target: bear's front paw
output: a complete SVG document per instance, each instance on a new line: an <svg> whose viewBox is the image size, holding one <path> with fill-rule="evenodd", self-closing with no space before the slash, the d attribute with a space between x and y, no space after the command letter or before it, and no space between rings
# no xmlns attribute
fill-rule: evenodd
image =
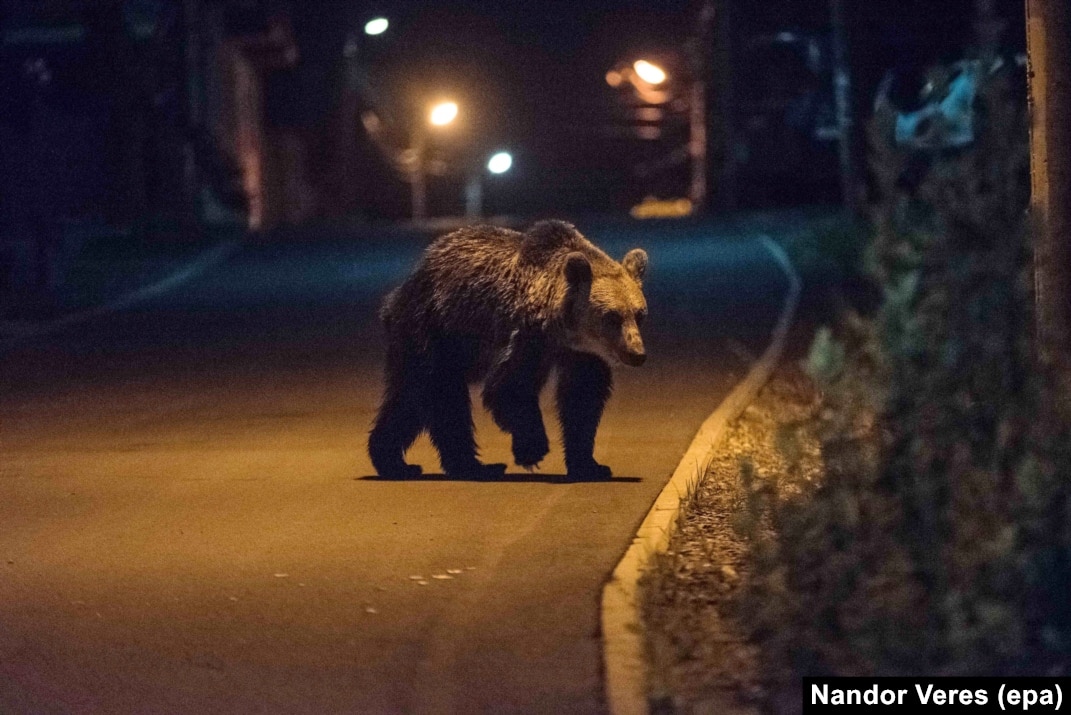
<svg viewBox="0 0 1071 715"><path fill-rule="evenodd" d="M612 471L610 467L603 465L592 460L582 464L575 464L567 465L567 474L568 478L574 481L596 481L609 480L612 476Z"/></svg>
<svg viewBox="0 0 1071 715"><path fill-rule="evenodd" d="M515 463L520 467L527 469L531 469L537 466L546 456L549 452L549 443L545 431L535 434L513 434L512 449Z"/></svg>

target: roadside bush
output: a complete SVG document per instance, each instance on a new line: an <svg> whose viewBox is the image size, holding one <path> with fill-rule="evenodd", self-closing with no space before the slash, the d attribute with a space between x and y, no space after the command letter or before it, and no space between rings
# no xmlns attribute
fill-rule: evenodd
<svg viewBox="0 0 1071 715"><path fill-rule="evenodd" d="M880 293L876 283L866 270L866 256L864 252L869 243L871 228L865 221L839 215L818 220L806 231L789 239L785 246L787 253L806 283L804 313L820 320L827 320L847 310L857 310L870 315L880 300Z"/></svg>
<svg viewBox="0 0 1071 715"><path fill-rule="evenodd" d="M766 535L753 541L754 575L741 614L770 660L775 688L792 688L803 674L873 675L1067 674L1071 652L1071 535L1069 531L1071 434L1055 408L1051 390L1033 368L1031 348L1030 252L1025 220L1029 164L1026 112L1013 71L991 74L979 91L977 139L969 149L930 157L920 179L905 183L904 171L918 161L891 142L891 116L876 116L871 126L872 172L882 196L873 216L873 238L864 255L868 272L881 284L885 299L873 320L846 312L833 328L820 330L807 364L823 391L826 407L817 426L827 470L825 482L805 492L766 503ZM798 696L773 701L799 707Z"/></svg>

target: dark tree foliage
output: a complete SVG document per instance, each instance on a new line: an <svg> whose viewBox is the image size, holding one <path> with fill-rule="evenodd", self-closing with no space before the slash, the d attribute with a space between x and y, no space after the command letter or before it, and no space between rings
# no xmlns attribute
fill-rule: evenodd
<svg viewBox="0 0 1071 715"><path fill-rule="evenodd" d="M884 303L874 320L845 314L835 329L820 331L808 363L824 392L826 408L817 426L827 470L826 481L803 494L769 500L763 517L772 528L754 547L756 574L744 616L780 671L775 678L785 687L801 674L882 675L1067 674L1071 644L1071 539L1068 522L1071 437L1033 363L1031 340L1030 249L1025 210L1029 192L1029 158L1026 108L1016 67L986 73L976 104L976 141L967 149L921 157L893 145L891 116L876 115L870 128L872 174L880 192L865 269L884 286Z"/></svg>

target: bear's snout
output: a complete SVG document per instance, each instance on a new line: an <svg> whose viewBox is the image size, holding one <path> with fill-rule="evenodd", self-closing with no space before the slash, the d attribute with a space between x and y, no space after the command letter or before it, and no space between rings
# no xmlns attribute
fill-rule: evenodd
<svg viewBox="0 0 1071 715"><path fill-rule="evenodd" d="M638 367L643 365L646 360L646 351L638 330L632 327L627 333L625 337L625 350L623 351L622 360L626 365Z"/></svg>

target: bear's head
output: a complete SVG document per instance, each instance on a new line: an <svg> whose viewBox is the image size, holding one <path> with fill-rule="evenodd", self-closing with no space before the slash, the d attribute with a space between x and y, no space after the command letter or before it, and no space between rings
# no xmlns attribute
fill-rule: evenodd
<svg viewBox="0 0 1071 715"><path fill-rule="evenodd" d="M591 256L579 251L571 252L566 256L564 270L568 288L566 304L569 347L574 350L596 355L610 364L642 365L647 358L640 330L647 313L647 305L642 289L642 280L648 264L648 256L644 250L637 248L628 252L620 264L602 255Z"/></svg>

